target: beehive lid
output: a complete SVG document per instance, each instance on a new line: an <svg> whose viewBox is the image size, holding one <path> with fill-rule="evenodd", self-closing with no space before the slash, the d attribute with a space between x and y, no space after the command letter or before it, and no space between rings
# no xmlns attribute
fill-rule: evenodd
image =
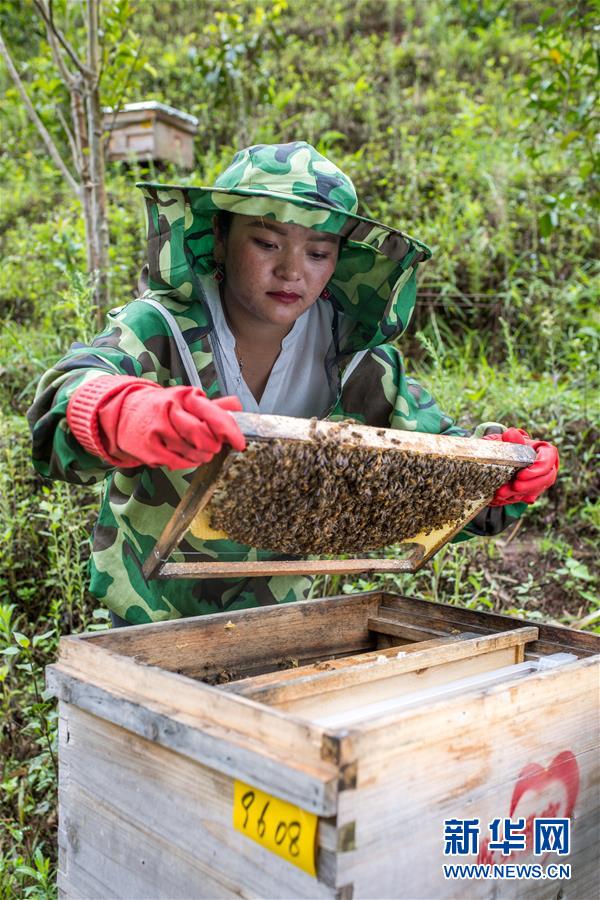
<svg viewBox="0 0 600 900"><path fill-rule="evenodd" d="M144 101L125 104L117 109L110 107L103 107L104 119L104 127L108 130L117 130L133 123L137 123L156 118L193 135L196 134L199 122L198 118L184 111L158 101Z"/></svg>
<svg viewBox="0 0 600 900"><path fill-rule="evenodd" d="M144 566L145 577L220 577L323 573L414 572L488 504L497 488L534 460L536 454L527 446L479 439L450 437L363 426L351 421L332 422L236 412L235 419L247 438L247 448L242 454L226 448L207 465L200 467ZM213 541L218 561L207 560L206 554L187 552L198 541ZM173 562L168 559L186 535L186 556ZM259 550L248 554L248 547Z"/></svg>

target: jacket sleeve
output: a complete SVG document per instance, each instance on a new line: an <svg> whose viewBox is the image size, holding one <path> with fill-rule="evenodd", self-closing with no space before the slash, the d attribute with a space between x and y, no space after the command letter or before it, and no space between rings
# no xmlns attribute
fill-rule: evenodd
<svg viewBox="0 0 600 900"><path fill-rule="evenodd" d="M335 407L328 418L337 419L352 418L367 425L433 434L463 437L482 437L487 433L506 430L496 423L484 423L471 430L463 428L441 410L432 396L418 381L406 375L402 354L394 345L390 344L356 354L347 365L342 377L340 393ZM485 507L453 540L461 541L474 536L491 536L499 533L517 520L527 506L523 502L502 507Z"/></svg>
<svg viewBox="0 0 600 900"><path fill-rule="evenodd" d="M41 377L32 406L26 414L32 433L32 452L34 467L44 476L79 484L91 484L101 480L114 467L84 450L71 432L66 419L67 405L74 391L87 380L109 375L142 377L165 386L182 383L180 368L177 364L179 356L166 324L160 314L147 304L134 301L126 306L111 311L108 316L106 329L88 344L74 343L68 353L57 362Z"/></svg>

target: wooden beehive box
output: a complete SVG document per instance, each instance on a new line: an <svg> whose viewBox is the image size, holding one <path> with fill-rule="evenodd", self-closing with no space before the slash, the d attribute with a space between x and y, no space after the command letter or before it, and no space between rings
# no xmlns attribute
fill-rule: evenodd
<svg viewBox="0 0 600 900"><path fill-rule="evenodd" d="M115 113L110 109L105 111L104 120L104 128L109 131L108 146L108 158L112 161L141 161L172 162L184 169L192 170L194 166L194 139L197 129L198 121L194 116L156 101L127 104Z"/></svg>
<svg viewBox="0 0 600 900"><path fill-rule="evenodd" d="M372 592L63 638L58 663L48 669L48 685L59 700L59 889L62 897L178 898L205 897L470 898L523 897L542 898L598 896L598 639L593 635L376 592ZM444 855L444 820L479 819L482 824L479 849L458 862L570 864L571 881L445 881L441 865L458 860ZM530 847L505 858L489 847L488 823L497 818L524 818L529 826L537 815L572 818L570 855L532 858Z"/></svg>

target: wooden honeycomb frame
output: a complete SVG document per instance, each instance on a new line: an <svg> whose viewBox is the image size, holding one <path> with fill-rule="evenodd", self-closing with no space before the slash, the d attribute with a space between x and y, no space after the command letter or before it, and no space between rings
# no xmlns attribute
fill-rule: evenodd
<svg viewBox="0 0 600 900"><path fill-rule="evenodd" d="M168 560L187 532L209 538L212 530L208 527L207 512L212 497L228 464L237 454L227 446L209 463L198 468L189 487L143 566L143 573L146 578L188 578L249 577L271 575L341 574L384 572L414 573L489 503L490 498L467 502L459 518L441 528L429 533L416 534L405 542L416 546L407 558L393 559L372 556L336 559L309 559L250 561L197 561L173 562ZM358 447L384 451L388 450L427 455L431 457L475 462L483 466L496 465L513 466L515 470L529 465L536 459L533 450L525 445L468 438L460 438L362 426L354 422L342 423L247 413L234 413L234 417L245 436L254 441L302 441L335 440L347 450Z"/></svg>

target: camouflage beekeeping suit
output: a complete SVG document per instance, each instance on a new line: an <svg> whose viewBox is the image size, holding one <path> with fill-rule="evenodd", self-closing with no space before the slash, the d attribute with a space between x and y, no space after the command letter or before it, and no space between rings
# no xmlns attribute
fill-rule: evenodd
<svg viewBox="0 0 600 900"><path fill-rule="evenodd" d="M340 170L303 141L285 145L261 145L241 151L211 189L141 184L148 217L148 296L159 301L175 318L192 354L203 388L210 399L220 394L209 338L213 325L200 280L214 271L212 217L221 210L260 216L344 236L336 270L328 286L334 313L332 338L336 347L337 399L329 415L334 418L351 417L370 425L454 435L466 435L439 409L426 389L405 375L401 354L392 342L406 329L415 304L416 265L430 256L428 248L413 238L356 214L357 202L353 184ZM168 387L188 383L168 322L152 306L138 300L109 312L107 328L87 346L77 344L42 377L29 417L33 433L33 463L43 475L85 485L105 480L101 511L92 536L91 591L100 601L129 622L139 623L301 599L311 586L308 578L282 577L239 579L145 581L140 569L191 480L193 472L144 467L117 469L84 451L70 431L65 416L69 398L84 381L112 374L138 376ZM201 540L187 534L174 558L193 558L265 559L275 555L222 540ZM520 511L512 507L485 511L470 527L473 533L495 533ZM338 320L343 316L353 324L344 346L340 346Z"/></svg>

